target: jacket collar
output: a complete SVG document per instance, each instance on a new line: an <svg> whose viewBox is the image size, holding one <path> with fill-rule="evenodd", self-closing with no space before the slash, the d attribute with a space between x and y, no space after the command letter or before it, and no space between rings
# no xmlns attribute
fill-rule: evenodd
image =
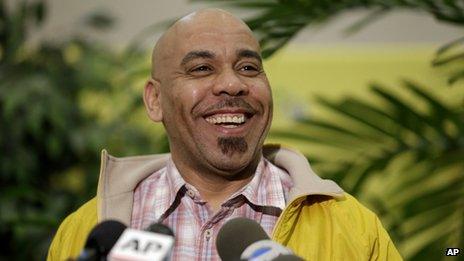
<svg viewBox="0 0 464 261"><path fill-rule="evenodd" d="M268 144L263 147L263 155L276 166L285 170L291 177L294 184L289 193L289 199L287 203L302 196L315 195L324 195L339 198L343 197L344 192L342 188L337 185L334 181L320 178L312 169L306 157L294 150L288 148L284 148L280 145Z"/></svg>
<svg viewBox="0 0 464 261"><path fill-rule="evenodd" d="M133 196L133 192L138 183L160 169L166 166L170 154L160 154L119 158L109 155L107 151L103 150L101 156L101 166L97 194L97 204L98 208L97 213L99 222L107 219L116 219L121 221L126 224L130 223L132 208ZM263 155L272 163L278 167L287 171L293 180L294 185L289 193L289 202L299 197L311 195L324 195L334 197L343 197L343 190L334 182L330 180L324 180L315 174L307 160L301 153L287 148L283 148L279 145L265 145L263 148Z"/></svg>

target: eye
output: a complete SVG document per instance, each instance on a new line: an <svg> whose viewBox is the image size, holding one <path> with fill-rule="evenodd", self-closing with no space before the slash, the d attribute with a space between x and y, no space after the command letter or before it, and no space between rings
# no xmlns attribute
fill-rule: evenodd
<svg viewBox="0 0 464 261"><path fill-rule="evenodd" d="M252 64L245 64L240 67L239 66L239 70L242 75L249 76L257 76L261 71L260 67L257 66Z"/></svg>
<svg viewBox="0 0 464 261"><path fill-rule="evenodd" d="M258 69L253 66L249 65L245 65L247 66L244 66L240 69L243 71L258 71Z"/></svg>
<svg viewBox="0 0 464 261"><path fill-rule="evenodd" d="M196 68L192 71L206 71L210 70L210 68L206 66L201 66Z"/></svg>
<svg viewBox="0 0 464 261"><path fill-rule="evenodd" d="M202 65L195 67L189 71L192 73L204 73L212 71L212 68L209 66L205 65Z"/></svg>

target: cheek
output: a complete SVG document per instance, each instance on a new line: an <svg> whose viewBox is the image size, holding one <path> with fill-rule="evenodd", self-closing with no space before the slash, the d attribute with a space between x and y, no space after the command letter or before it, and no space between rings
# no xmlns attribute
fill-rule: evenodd
<svg viewBox="0 0 464 261"><path fill-rule="evenodd" d="M265 111L268 110L272 110L272 102L273 104L272 97L272 92L270 87L267 81L258 81L256 82L255 82L252 89L251 96L257 101L258 101Z"/></svg>
<svg viewBox="0 0 464 261"><path fill-rule="evenodd" d="M202 100L202 99L204 95L204 90L203 90L200 88L193 88L193 86L190 90L189 97L193 104L195 104Z"/></svg>
<svg viewBox="0 0 464 261"><path fill-rule="evenodd" d="M171 108L173 108L172 112L173 114L172 116L178 117L180 114L185 116L190 115L195 106L202 101L206 93L204 88L205 84L193 83L184 83L176 86L173 86L172 91L169 96L170 103Z"/></svg>

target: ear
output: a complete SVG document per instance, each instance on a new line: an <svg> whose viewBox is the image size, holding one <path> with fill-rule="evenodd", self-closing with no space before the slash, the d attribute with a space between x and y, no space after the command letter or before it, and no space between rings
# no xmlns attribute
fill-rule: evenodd
<svg viewBox="0 0 464 261"><path fill-rule="evenodd" d="M161 122L163 118L162 114L161 101L161 96L160 83L159 81L154 79L150 79L146 84L144 90L144 94L143 96L145 105L149 118L155 122Z"/></svg>

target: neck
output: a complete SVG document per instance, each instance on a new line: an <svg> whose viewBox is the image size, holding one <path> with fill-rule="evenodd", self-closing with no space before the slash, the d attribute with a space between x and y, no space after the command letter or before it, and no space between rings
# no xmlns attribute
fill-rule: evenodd
<svg viewBox="0 0 464 261"><path fill-rule="evenodd" d="M260 159L259 157L241 171L237 173L231 179L230 175L224 175L224 172L203 170L195 168L186 164L181 160L176 160L176 158L173 154L173 160L176 167L183 178L186 182L194 186L199 192L202 198L207 202L214 212L216 212L221 208L221 204L242 187L249 183L254 176L256 169Z"/></svg>

